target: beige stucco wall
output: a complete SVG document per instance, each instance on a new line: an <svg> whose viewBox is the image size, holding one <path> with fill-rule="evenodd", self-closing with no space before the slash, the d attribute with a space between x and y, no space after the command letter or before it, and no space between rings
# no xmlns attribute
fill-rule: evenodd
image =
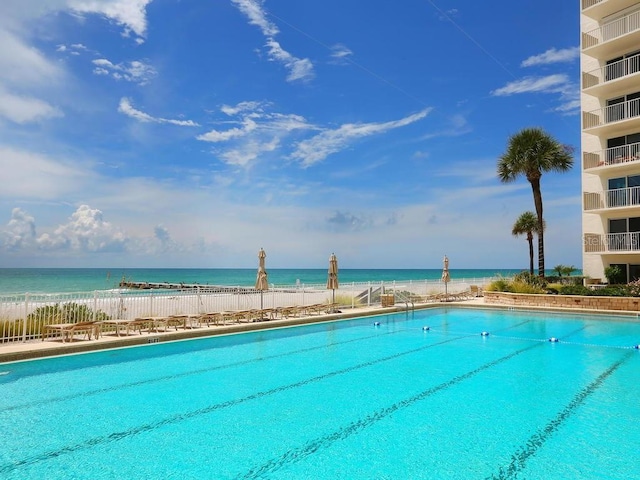
<svg viewBox="0 0 640 480"><path fill-rule="evenodd" d="M559 308L570 308L600 310L629 311L636 312L640 311L640 297L616 297L594 296L554 295L532 294L523 294L500 292L494 292L484 291L484 297L485 303L497 305L542 307Z"/></svg>

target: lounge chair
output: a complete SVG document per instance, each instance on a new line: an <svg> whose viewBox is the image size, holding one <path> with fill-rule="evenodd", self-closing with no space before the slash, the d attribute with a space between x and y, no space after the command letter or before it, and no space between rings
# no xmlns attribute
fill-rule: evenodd
<svg viewBox="0 0 640 480"><path fill-rule="evenodd" d="M483 288L477 285L472 285L471 284L470 289L471 296L475 297L475 298L484 296L483 295Z"/></svg>
<svg viewBox="0 0 640 480"><path fill-rule="evenodd" d="M43 326L42 338L43 342L51 334L59 333L61 335L63 343L67 340L72 341L76 332L84 332L90 341L92 334L94 335L96 339L99 338L101 322L89 321L87 322L66 323L60 324L52 324Z"/></svg>
<svg viewBox="0 0 640 480"><path fill-rule="evenodd" d="M280 314L282 318L287 318L291 316L295 317L296 316L300 315L301 311L301 308L297 306L290 306L286 307L281 307L278 309L278 313Z"/></svg>

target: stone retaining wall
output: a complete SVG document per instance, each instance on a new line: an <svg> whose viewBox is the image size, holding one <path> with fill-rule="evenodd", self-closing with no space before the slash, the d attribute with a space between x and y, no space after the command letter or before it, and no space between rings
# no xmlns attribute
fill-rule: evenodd
<svg viewBox="0 0 640 480"><path fill-rule="evenodd" d="M571 295L522 294L517 293L497 292L485 291L484 294L485 303L499 305L562 308L572 308L598 310L635 311L640 311L640 297L634 297L585 296Z"/></svg>

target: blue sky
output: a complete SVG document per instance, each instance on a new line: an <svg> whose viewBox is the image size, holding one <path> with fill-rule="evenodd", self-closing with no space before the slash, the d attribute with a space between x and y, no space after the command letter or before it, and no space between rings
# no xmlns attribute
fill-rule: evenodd
<svg viewBox="0 0 640 480"><path fill-rule="evenodd" d="M534 207L527 181L504 185L496 179L496 163L510 136L525 127L540 126L561 142L576 147L576 165L571 173L544 175L542 183L547 229L545 237L547 266L581 263L579 76L579 14L577 2L489 0L322 1L272 0L5 0L0 3L0 235L0 265L8 267L254 267L260 247L266 250L268 268L325 267L330 253L335 252L342 268L440 268L443 255L448 254L452 268L527 268L527 240L512 238L511 227L521 213Z"/></svg>

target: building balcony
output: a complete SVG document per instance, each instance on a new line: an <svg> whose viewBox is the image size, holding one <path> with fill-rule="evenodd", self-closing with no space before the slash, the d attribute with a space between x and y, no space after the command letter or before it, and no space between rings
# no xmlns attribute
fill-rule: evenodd
<svg viewBox="0 0 640 480"><path fill-rule="evenodd" d="M587 133L598 135L619 136L616 134L622 134L629 129L640 128L640 98L629 100L604 107L588 112L583 112L583 130Z"/></svg>
<svg viewBox="0 0 640 480"><path fill-rule="evenodd" d="M613 189L602 192L584 192L584 211L590 211L612 209L620 210L629 209L636 209L640 207L640 187L629 187L627 188Z"/></svg>
<svg viewBox="0 0 640 480"><path fill-rule="evenodd" d="M602 234L586 233L584 236L584 249L585 253L600 253L617 254L640 253L640 232L627 232L625 233Z"/></svg>
<svg viewBox="0 0 640 480"><path fill-rule="evenodd" d="M603 59L614 57L618 54L628 51L632 51L636 49L640 43L640 11L636 11L625 16L604 24L593 30L582 33L582 52L594 58Z"/></svg>
<svg viewBox="0 0 640 480"><path fill-rule="evenodd" d="M640 81L640 54L637 54L588 72L582 72L582 86L584 93L601 98L611 98L632 90L636 89Z"/></svg>
<svg viewBox="0 0 640 480"><path fill-rule="evenodd" d="M629 167L633 169L640 167L640 142L626 145L610 148L596 152L583 152L583 168L585 171L590 169L597 168L603 171L612 169L623 170L621 167Z"/></svg>
<svg viewBox="0 0 640 480"><path fill-rule="evenodd" d="M637 0L620 0L616 1L602 0L581 0L583 14L598 21L605 17L630 7L637 3Z"/></svg>

